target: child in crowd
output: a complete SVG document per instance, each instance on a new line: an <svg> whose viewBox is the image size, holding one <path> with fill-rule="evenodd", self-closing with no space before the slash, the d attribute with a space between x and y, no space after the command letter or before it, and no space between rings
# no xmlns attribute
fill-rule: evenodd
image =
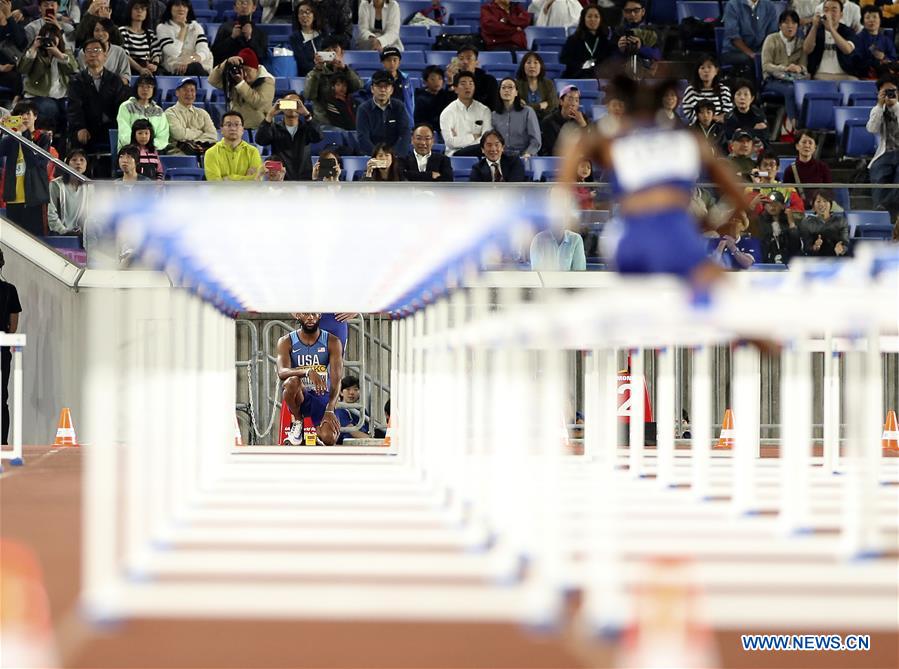
<svg viewBox="0 0 899 669"><path fill-rule="evenodd" d="M712 148L717 151L720 147L722 143L723 133L723 125L715 120L715 106L713 102L708 100L701 100L696 103L694 110L695 114L695 120L691 126L693 128L704 136Z"/></svg>
<svg viewBox="0 0 899 669"><path fill-rule="evenodd" d="M346 376L342 381L340 397L341 402L349 404L358 403L360 398L360 383L358 377L352 376ZM359 424L360 414L359 409L345 408L338 408L335 413L342 429ZM370 439L368 419L362 415L363 421L359 429L354 429L348 432L342 431L338 441L339 444L348 436L352 438Z"/></svg>
<svg viewBox="0 0 899 669"><path fill-rule="evenodd" d="M164 178L164 169L154 144L155 136L151 123L146 119L138 119L133 122L130 143L138 147L140 154L137 166L137 172L151 180L162 182Z"/></svg>
<svg viewBox="0 0 899 669"><path fill-rule="evenodd" d="M345 130L356 130L356 114L358 103L349 93L349 78L342 72L338 71L331 77L331 95L326 98L326 112L329 125Z"/></svg>

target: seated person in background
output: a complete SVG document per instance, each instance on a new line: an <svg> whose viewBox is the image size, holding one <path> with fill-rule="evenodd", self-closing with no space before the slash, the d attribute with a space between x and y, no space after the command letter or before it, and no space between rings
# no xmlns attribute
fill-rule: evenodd
<svg viewBox="0 0 899 669"><path fill-rule="evenodd" d="M790 167L785 170L783 181L787 183L799 184L804 183L832 183L832 177L830 168L826 163L814 157L817 146L814 136L808 130L798 130L796 134L797 140L795 145L797 152L797 160ZM811 206L818 189L803 189L798 190L807 207Z"/></svg>
<svg viewBox="0 0 899 669"><path fill-rule="evenodd" d="M102 19L112 20L112 12L110 0L89 0L86 12L76 24L74 35L75 47L82 47L85 41L89 38L94 36L94 27L97 22ZM114 42L120 42L120 36L116 27L114 30Z"/></svg>
<svg viewBox="0 0 899 669"><path fill-rule="evenodd" d="M572 84L564 87L560 93L560 105L559 109L546 116L541 124L541 133L542 137L540 154L547 156L557 155L557 144L561 136L566 133L587 128L588 124L586 119L580 108L580 90Z"/></svg>
<svg viewBox="0 0 899 669"><path fill-rule="evenodd" d="M840 23L843 11L843 0L824 0L823 18L816 13L803 43L803 49L808 57L808 70L813 79L830 80L854 80L857 65L854 52L855 46L852 41L855 34L852 29Z"/></svg>
<svg viewBox="0 0 899 669"><path fill-rule="evenodd" d="M325 103L327 123L327 127L349 130L356 130L357 120L358 103L354 97L349 95L350 81L345 72L339 71L332 75L330 79L332 90Z"/></svg>
<svg viewBox="0 0 899 669"><path fill-rule="evenodd" d="M551 227L538 233L532 240L529 251L530 264L532 271L586 271L586 260L583 239L579 234L563 227L560 221L554 220Z"/></svg>
<svg viewBox="0 0 899 669"><path fill-rule="evenodd" d="M303 418L310 418L317 429L317 438L326 445L335 445L340 433L340 426L335 414L343 373L343 351L339 339L320 328L320 313L297 313L296 317L300 328L278 339L278 377L284 384L282 399L289 409L294 419L287 434L287 441L291 444L298 445L303 443Z"/></svg>
<svg viewBox="0 0 899 669"><path fill-rule="evenodd" d="M380 143L373 148L371 158L367 163L363 181L388 181L393 182L404 181L403 171L399 161L392 148L392 146L386 143Z"/></svg>
<svg viewBox="0 0 899 669"><path fill-rule="evenodd" d="M168 119L163 109L153 100L156 90L156 81L154 77L141 74L134 85L132 97L121 104L117 115L118 137L118 147L120 148L129 142L131 137L131 127L136 120L141 118L146 119L153 125L156 143L160 149L164 149L169 143L169 132Z"/></svg>
<svg viewBox="0 0 899 669"><path fill-rule="evenodd" d="M0 0L0 86L11 89L12 97L20 96L22 92L22 78L16 69L17 64L21 58L23 53L28 47L28 43L22 23L10 17L12 10L10 0Z"/></svg>
<svg viewBox="0 0 899 669"><path fill-rule="evenodd" d="M5 217L33 235L40 236L46 234L44 218L45 208L49 198L48 174L47 169L48 161L44 156L21 144L5 133L0 141L0 157L5 158L5 168L3 172L2 197L6 202ZM21 117L20 124L9 129L22 137L32 141L44 150L48 150L51 138L45 133L39 136L35 128L38 117L37 107L30 100L16 103L11 115Z"/></svg>
<svg viewBox="0 0 899 669"><path fill-rule="evenodd" d="M531 16L520 3L512 3L508 0L493 0L493 2L482 4L480 8L480 32L485 44L489 50L525 50L527 46L527 40L524 29L531 24Z"/></svg>
<svg viewBox="0 0 899 669"><path fill-rule="evenodd" d="M600 133L609 136L615 136L619 131L626 112L626 103L622 91L618 90L615 84L610 81L604 88L605 113L600 112L595 124Z"/></svg>
<svg viewBox="0 0 899 669"><path fill-rule="evenodd" d="M245 49L249 49L254 52L259 62L263 61L268 55L268 37L266 33L253 23L253 14L256 8L256 0L234 0L234 9L236 17L233 21L224 21L219 27L211 47L214 66L238 54Z"/></svg>
<svg viewBox="0 0 899 669"><path fill-rule="evenodd" d="M118 150L117 163L122 176L116 179L117 182L129 183L150 182L151 180L137 171L140 155L138 147L131 144L127 144Z"/></svg>
<svg viewBox="0 0 899 669"><path fill-rule="evenodd" d="M342 169L342 163L339 155L335 150L329 149L324 149L320 154L319 159L313 167L312 174L312 180L317 181L338 182Z"/></svg>
<svg viewBox="0 0 899 669"><path fill-rule="evenodd" d="M402 52L395 47L385 47L380 55L382 68L394 79L392 97L400 101L405 107L409 117L410 122L414 115L414 92L408 81L408 77L400 70Z"/></svg>
<svg viewBox="0 0 899 669"><path fill-rule="evenodd" d="M207 76L213 68L213 58L203 26L196 19L190 0L168 0L165 10L156 29L158 45L162 55L162 68L165 72L175 75Z"/></svg>
<svg viewBox="0 0 899 669"><path fill-rule="evenodd" d="M265 182L281 182L285 181L286 171L283 161L271 158L263 161L263 168L257 174L256 181Z"/></svg>
<svg viewBox="0 0 899 669"><path fill-rule="evenodd" d="M457 99L448 105L441 114L440 119L441 134L444 140L447 155L476 156L481 154L480 142L482 135L492 128L492 115L489 108L474 99L475 89L475 76L469 71L460 71L456 76L454 83Z"/></svg>
<svg viewBox="0 0 899 669"><path fill-rule="evenodd" d="M441 181L446 182L452 182L454 177L453 169L449 158L443 154L433 152L434 136L433 128L426 124L417 124L412 133L412 152L400 161L404 176L406 181L431 182Z"/></svg>
<svg viewBox="0 0 899 669"><path fill-rule="evenodd" d="M501 133L496 130L489 130L481 137L480 144L483 156L471 169L470 182L522 182L526 180L524 165L521 159L516 156L504 154L505 140Z"/></svg>
<svg viewBox="0 0 899 669"><path fill-rule="evenodd" d="M590 3L580 11L576 29L566 40L559 55L559 61L566 66L562 74L563 78L595 79L597 75L597 66L610 57L615 50L614 38L610 27L602 25L602 17L598 6Z"/></svg>
<svg viewBox="0 0 899 669"><path fill-rule="evenodd" d="M128 4L128 21L119 30L122 40L122 45L127 54L132 73L136 75L145 74L156 74L161 60L161 54L153 28L155 24L151 22L149 14L149 0L130 0Z"/></svg>
<svg viewBox="0 0 899 669"><path fill-rule="evenodd" d="M43 126L58 131L64 127L67 91L70 81L78 70L77 62L62 37L59 29L54 24L46 24L22 55L16 67L12 72L25 96L37 105ZM95 49L102 48L94 44Z"/></svg>
<svg viewBox="0 0 899 669"><path fill-rule="evenodd" d="M576 0L533 0L528 8L529 13L534 14L534 26L540 26L572 28L578 24L582 9L581 3Z"/></svg>
<svg viewBox="0 0 899 669"><path fill-rule="evenodd" d="M195 78L184 78L179 83L175 91L177 103L164 111L169 125L169 136L173 153L180 153L186 155L200 155L218 141L218 135L212 119L206 110L193 104L196 100L197 84Z"/></svg>
<svg viewBox="0 0 899 669"><path fill-rule="evenodd" d="M146 119L141 118L135 120L131 128L131 144L138 147L140 155L138 162L137 171L147 178L161 182L164 180L164 169L155 146L153 125Z"/></svg>
<svg viewBox="0 0 899 669"><path fill-rule="evenodd" d="M49 231L57 235L82 235L90 213L90 198L92 191L92 186L83 183L64 171L62 175L52 180L49 185L49 200L47 215ZM75 148L67 155L65 161L72 169L80 174L85 174L88 166L87 157L83 149Z"/></svg>
<svg viewBox="0 0 899 669"><path fill-rule="evenodd" d="M321 50L314 56L314 68L307 74L303 95L304 99L313 103L313 113L316 121L323 125L328 125L327 107L326 103L327 99L332 93L331 80L335 73L342 72L346 76L349 88L347 92L351 95L362 88L363 84L357 73L343 62L343 49L339 37L332 35L323 39Z"/></svg>
<svg viewBox="0 0 899 669"><path fill-rule="evenodd" d="M878 93L877 104L871 109L866 126L867 131L876 136L878 143L873 158L868 166L870 179L873 184L892 184L899 183L899 119L899 89L893 77L884 77L877 82ZM896 190L872 189L873 204L876 209L885 209L891 212L891 219L895 220L899 194Z"/></svg>
<svg viewBox="0 0 899 669"><path fill-rule="evenodd" d="M519 97L515 80L508 76L502 80L500 84L501 105L493 112L492 119L493 128L501 132L506 139L506 146L505 151L510 155L516 155L524 159L539 153L542 140L539 125L536 114L532 108L524 105Z"/></svg>
<svg viewBox="0 0 899 669"><path fill-rule="evenodd" d="M365 439L370 438L369 429L369 423L366 416L360 413L359 409L351 408L338 408L335 413L341 428L355 427L347 432L342 430L338 443L342 443L346 437ZM347 376L342 380L340 401L349 404L355 404L359 402L360 396L360 386L359 379L354 376ZM360 423L360 417L363 421L357 430L355 426Z"/></svg>
<svg viewBox="0 0 899 669"><path fill-rule="evenodd" d="M107 49L107 57L105 68L117 74L126 85L130 85L131 77L131 68L127 51L111 40L111 33L117 29L110 19L102 18L95 22L94 26L93 37L100 40ZM83 69L85 65L83 51L78 58L79 65Z"/></svg>
<svg viewBox="0 0 899 669"><path fill-rule="evenodd" d="M392 76L384 70L378 70L372 76L371 81L372 99L360 105L357 115L357 134L360 148L364 153L372 155L376 144L388 144L396 155L405 155L408 151L412 123L403 103L392 97L394 81Z"/></svg>
<svg viewBox="0 0 899 669"><path fill-rule="evenodd" d="M752 133L756 141L763 144L767 143L766 133L768 128L765 117L762 111L753 105L755 98L755 92L752 83L747 80L738 80L732 85L734 108L731 113L726 116L724 124L724 137L726 141L730 141L738 129L743 129Z"/></svg>
<svg viewBox="0 0 899 669"><path fill-rule="evenodd" d="M209 84L226 92L229 102L229 109L243 114L245 128L252 129L257 128L271 108L275 90L275 79L259 62L253 50L247 48L216 66L209 75Z"/></svg>
<svg viewBox="0 0 899 669"><path fill-rule="evenodd" d="M802 244L803 254L807 256L846 256L849 252L849 227L842 212L834 212L832 199L828 190L820 190L815 196L811 212L808 212L799 224L799 232Z"/></svg>
<svg viewBox="0 0 899 669"><path fill-rule="evenodd" d="M763 212L764 203L772 192L780 192L788 206L788 212L795 212L801 218L804 208L804 204L801 197L792 187L776 186L779 167L779 157L772 152L765 151L759 154L755 168L750 173L752 181L756 186L746 189L752 199L750 207L757 216Z"/></svg>
<svg viewBox="0 0 899 669"><path fill-rule="evenodd" d="M239 112L233 111L227 111L222 117L222 139L205 153L204 162L205 177L207 181L254 181L262 163L258 149L242 139L244 129L243 118Z"/></svg>
<svg viewBox="0 0 899 669"><path fill-rule="evenodd" d="M896 52L893 40L881 30L882 9L878 6L868 4L862 10L863 29L853 37L853 41L858 61L858 73L862 79L877 79L889 65L896 61Z"/></svg>
<svg viewBox="0 0 899 669"><path fill-rule="evenodd" d="M322 140L322 135L312 115L305 106L300 96L295 93L290 93L276 103L268 113L265 120L260 125L256 133L256 144L272 146L272 159L279 160L283 163L285 170L284 181L307 181L312 178L311 145ZM274 121L278 115L282 115L282 120Z"/></svg>
<svg viewBox="0 0 899 669"><path fill-rule="evenodd" d="M763 89L783 96L785 103L785 116L783 122L782 131L793 140L798 112L793 89L793 81L808 78L807 55L803 49L801 39L797 36L800 20L796 11L787 8L779 17L779 32L770 35L766 38L762 48L762 70L765 81Z"/></svg>
<svg viewBox="0 0 899 669"><path fill-rule="evenodd" d="M88 153L96 153L108 146L110 129L117 128L117 119L121 105L129 99L129 90L118 76L104 68L106 52L102 42L94 38L90 38L84 43L85 69L72 76L69 81L67 113L68 129L70 146L85 148ZM115 153L117 147L113 146L109 149Z"/></svg>
<svg viewBox="0 0 899 669"><path fill-rule="evenodd" d="M444 70L436 65L429 65L422 71L422 87L415 89L414 94L414 120L416 124L425 123L434 128L439 127L440 113L455 99L455 95L445 87Z"/></svg>
<svg viewBox="0 0 899 669"><path fill-rule="evenodd" d="M516 77L519 97L536 112L538 120L542 121L547 116L555 111L559 105L559 99L554 82L549 78L545 76L545 64L542 57L537 52L529 52L521 58Z"/></svg>
<svg viewBox="0 0 899 669"><path fill-rule="evenodd" d="M786 211L786 201L783 194L778 191L773 191L765 198L763 203L764 211L758 218L759 240L762 246L762 263L788 264L793 257L802 254L802 247L795 215Z"/></svg>
<svg viewBox="0 0 899 669"><path fill-rule="evenodd" d="M670 128L685 128L686 124L680 110L680 94L677 86L673 85L664 92L662 99L661 112L667 120Z"/></svg>
<svg viewBox="0 0 899 669"><path fill-rule="evenodd" d="M737 270L747 269L753 265L755 260L751 252L751 246L746 243L742 234L749 226L748 218L744 212L740 211L734 213L729 221L718 229L719 235L717 243L711 254L712 259L719 265L726 269Z"/></svg>
<svg viewBox="0 0 899 669"><path fill-rule="evenodd" d="M724 123L725 117L733 110L733 102L730 88L722 82L722 78L718 64L714 56L706 54L699 57L691 82L685 89L682 106L686 118L691 124L695 119L695 108L700 100L709 100L715 105L715 122Z"/></svg>
<svg viewBox="0 0 899 669"><path fill-rule="evenodd" d="M585 184L576 188L575 193L579 210L593 210L597 208L596 205L598 196L598 192L595 186L597 180L594 174L593 162L583 157L578 164L576 172L578 184ZM548 180L544 175L544 180Z"/></svg>
<svg viewBox="0 0 899 669"><path fill-rule="evenodd" d="M738 176L745 181L749 181L751 177L751 173L756 166L756 162L753 156L754 148L754 136L749 132L743 129L739 129L734 133L734 137L730 144L730 153L728 157L734 168Z"/></svg>
<svg viewBox="0 0 899 669"><path fill-rule="evenodd" d="M75 47L75 35L76 25L81 18L81 12L77 4L73 5L71 14L78 13L77 17L67 15L59 10L58 0L41 0L38 4L39 14L37 18L24 25L26 43L31 43L38 34L43 26L48 24L54 26L60 30L69 49ZM11 15L14 10L10 4L11 10L8 20L20 21ZM108 0L105 7L108 11ZM93 2L90 8L94 8Z"/></svg>
<svg viewBox="0 0 899 669"><path fill-rule="evenodd" d="M478 61L479 51L474 45L466 44L458 49L457 54L459 72L468 72L473 75L475 87L474 99L490 109L494 109L498 101L498 84L496 78L481 68ZM455 74L447 80L455 83ZM447 68L447 77L452 66L452 62Z"/></svg>
<svg viewBox="0 0 899 669"><path fill-rule="evenodd" d="M646 23L646 0L625 0L622 7L622 23L617 33L617 54L619 58L630 59L636 54L638 61L638 74L651 74L654 70L654 64L662 58L662 53L660 48L661 42L659 35L651 26Z"/></svg>
<svg viewBox="0 0 899 669"><path fill-rule="evenodd" d="M322 41L321 26L315 4L307 0L305 0L296 6L293 25L294 31L289 39L290 48L293 52L297 67L297 76L306 76L313 67L315 54L320 50Z"/></svg>
<svg viewBox="0 0 899 669"><path fill-rule="evenodd" d="M860 8L857 0L839 0L843 6L843 11L840 20L841 24L851 29L852 33L858 33L863 27ZM817 2L814 12L819 17L823 15L825 8L825 2ZM892 0L879 0L877 4L883 4L888 3ZM801 0L793 0L793 4L797 6ZM810 24L815 16L811 16ZM861 1L866 2L866 0Z"/></svg>
<svg viewBox="0 0 899 669"><path fill-rule="evenodd" d="M372 50L379 51L391 47L400 51L404 49L400 36L401 10L397 0L360 0L358 7L358 36L356 42L356 48L360 50Z"/></svg>
<svg viewBox="0 0 899 669"><path fill-rule="evenodd" d="M769 0L757 0L753 3L742 0L731 0L724 5L724 41L722 49L722 62L727 65L743 66L747 68L753 67L756 53L760 51L766 36L775 33L778 28L778 8Z"/></svg>
<svg viewBox="0 0 899 669"><path fill-rule="evenodd" d="M342 45L351 45L353 36L353 0L312 0L316 8L323 34L338 38Z"/></svg>

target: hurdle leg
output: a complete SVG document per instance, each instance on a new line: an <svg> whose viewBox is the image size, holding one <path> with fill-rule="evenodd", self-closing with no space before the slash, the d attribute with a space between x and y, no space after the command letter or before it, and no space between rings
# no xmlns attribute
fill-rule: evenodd
<svg viewBox="0 0 899 669"><path fill-rule="evenodd" d="M709 498L710 491L711 422L711 399L712 393L710 373L710 360L711 352L708 346L700 346L694 350L693 357L691 404L692 421L691 444L692 466L692 494L697 499L703 500Z"/></svg>
<svg viewBox="0 0 899 669"><path fill-rule="evenodd" d="M657 475L656 484L665 489L673 483L673 474L675 446L675 348L671 346L666 346L658 350L657 357L657 393L656 408L657 442Z"/></svg>
<svg viewBox="0 0 899 669"><path fill-rule="evenodd" d="M735 442L732 461L732 509L735 514L740 515L756 511L755 487L755 458L758 451L759 435L759 355L757 351L745 344L738 344L733 350L733 401L735 421Z"/></svg>
<svg viewBox="0 0 899 669"><path fill-rule="evenodd" d="M781 426L780 452L781 482L780 523L782 531L787 534L810 531L810 497L812 492L810 487L811 449L811 405L812 399L810 354L794 344L784 349L781 358L781 386L780 390Z"/></svg>
<svg viewBox="0 0 899 669"><path fill-rule="evenodd" d="M840 456L840 354L835 348L835 343L832 336L829 332L825 337L824 350L823 396L823 458L825 470L834 473L838 473Z"/></svg>
<svg viewBox="0 0 899 669"><path fill-rule="evenodd" d="M631 390L630 394L631 410L629 429L629 467L630 477L639 478L643 475L643 458L645 438L645 428L644 419L645 413L644 398L644 351L641 347L630 350L630 378Z"/></svg>
<svg viewBox="0 0 899 669"><path fill-rule="evenodd" d="M24 464L22 426L23 414L23 389L22 346L11 347L13 370L13 389L14 395L12 417L12 437L13 456L10 460L11 466L20 466Z"/></svg>

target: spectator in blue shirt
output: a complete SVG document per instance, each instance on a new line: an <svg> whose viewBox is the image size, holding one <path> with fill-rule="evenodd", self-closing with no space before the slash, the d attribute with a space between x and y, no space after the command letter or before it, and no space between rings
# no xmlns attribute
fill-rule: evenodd
<svg viewBox="0 0 899 669"><path fill-rule="evenodd" d="M586 269L586 259L582 237L577 233L555 225L550 228L540 232L532 240L529 253L531 269L535 271L582 271Z"/></svg>
<svg viewBox="0 0 899 669"><path fill-rule="evenodd" d="M853 38L857 58L859 76L863 78L877 78L884 68L896 60L896 52L893 40L881 31L882 11L881 6L871 5L866 5L862 10L863 29Z"/></svg>
<svg viewBox="0 0 899 669"><path fill-rule="evenodd" d="M369 422L366 415L360 415L360 410L353 408L339 408L334 412L342 428L358 425L361 417L362 421L360 428L341 432L338 443L342 443L343 439L348 437L355 438L370 438L369 429ZM347 376L342 380L340 401L347 404L358 404L360 397L360 383L358 378L354 376Z"/></svg>
<svg viewBox="0 0 899 669"><path fill-rule="evenodd" d="M723 19L724 27L724 40L721 59L723 64L748 67L753 67L756 54L760 51L767 36L778 31L778 8L769 0L729 0L725 7Z"/></svg>
<svg viewBox="0 0 899 669"><path fill-rule="evenodd" d="M382 67L385 71L393 77L394 81L392 97L403 103L406 109L410 119L414 118L414 91L408 80L407 76L399 69L402 57L402 53L397 47L387 47L382 50L380 56Z"/></svg>
<svg viewBox="0 0 899 669"><path fill-rule="evenodd" d="M397 156L406 156L410 144L412 124L411 119L403 103L393 98L394 78L385 70L378 70L372 75L371 84L372 98L360 105L357 114L357 132L360 148L364 154L372 155L375 145L383 143L389 145Z"/></svg>

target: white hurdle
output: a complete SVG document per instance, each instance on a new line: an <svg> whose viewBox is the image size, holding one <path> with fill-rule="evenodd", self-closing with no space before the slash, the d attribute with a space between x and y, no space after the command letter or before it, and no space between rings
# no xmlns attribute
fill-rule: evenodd
<svg viewBox="0 0 899 669"><path fill-rule="evenodd" d="M0 449L0 472L2 472L2 460L9 460L11 465L16 466L24 464L22 431L23 405L23 383L22 350L26 344L26 334L11 334L0 331L0 346L11 348L12 358L13 400L11 414L11 449Z"/></svg>

